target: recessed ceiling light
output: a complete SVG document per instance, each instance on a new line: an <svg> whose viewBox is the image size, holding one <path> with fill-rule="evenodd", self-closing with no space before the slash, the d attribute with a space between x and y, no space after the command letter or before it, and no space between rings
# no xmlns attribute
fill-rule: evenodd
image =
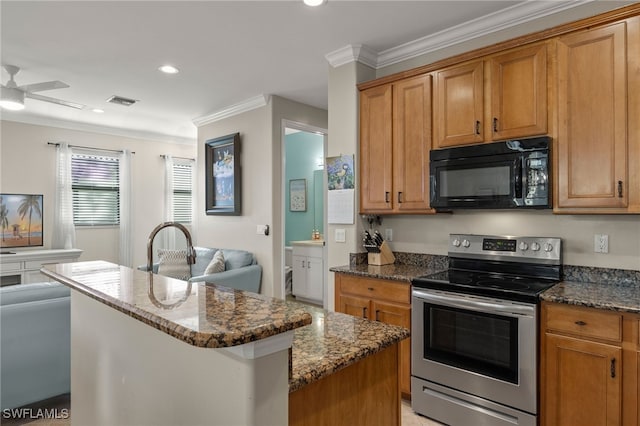
<svg viewBox="0 0 640 426"><path fill-rule="evenodd" d="M94 108L93 110L92 108L92 112L97 113L104 113L104 110L98 108Z"/></svg>
<svg viewBox="0 0 640 426"><path fill-rule="evenodd" d="M319 6L324 4L328 1L326 0L303 0L305 5L310 6Z"/></svg>
<svg viewBox="0 0 640 426"><path fill-rule="evenodd" d="M164 65L160 67L159 66L159 70L164 73L171 74L176 74L180 71L177 68L171 65Z"/></svg>

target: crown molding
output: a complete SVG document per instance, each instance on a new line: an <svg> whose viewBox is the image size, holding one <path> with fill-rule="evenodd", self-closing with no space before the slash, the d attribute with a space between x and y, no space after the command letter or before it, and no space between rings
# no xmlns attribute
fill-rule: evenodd
<svg viewBox="0 0 640 426"><path fill-rule="evenodd" d="M454 45L458 44L509 28L542 18L546 16L589 3L596 0L579 0L570 2L560 1L528 1L494 13L477 18L467 22L384 51L380 52L377 59L377 68L381 68Z"/></svg>
<svg viewBox="0 0 640 426"><path fill-rule="evenodd" d="M333 68L352 62L359 62L372 68L377 68L378 54L374 51L363 45L348 45L342 48L329 53L325 57L328 62Z"/></svg>
<svg viewBox="0 0 640 426"><path fill-rule="evenodd" d="M113 127L94 124L56 119L48 117L7 112L2 113L1 121L9 121L32 125L53 127L70 130L88 132L128 138L186 145L195 145L197 141L197 137L190 138L181 136L176 136L145 131Z"/></svg>
<svg viewBox="0 0 640 426"><path fill-rule="evenodd" d="M364 45L348 45L324 56L331 66L335 67L356 61L364 64L372 68L377 69L391 65L454 45L535 20L579 6L592 2L597 0L577 0L573 1L527 1L491 14L486 15L422 38L414 40L378 53Z"/></svg>
<svg viewBox="0 0 640 426"><path fill-rule="evenodd" d="M195 126L199 127L236 115L265 106L270 102L270 95L262 94L225 108L209 115L193 119L192 121Z"/></svg>

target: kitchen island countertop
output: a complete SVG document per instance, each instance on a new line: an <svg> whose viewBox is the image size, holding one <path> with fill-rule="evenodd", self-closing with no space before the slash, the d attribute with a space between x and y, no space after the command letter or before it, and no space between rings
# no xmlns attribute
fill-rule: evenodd
<svg viewBox="0 0 640 426"><path fill-rule="evenodd" d="M101 261L51 265L43 268L43 272L75 290L190 345L209 348L223 348L254 341L287 331L294 330L289 381L289 392L294 392L378 352L408 337L410 333L408 329L325 310L296 302L287 302L252 293L204 283L190 283Z"/></svg>

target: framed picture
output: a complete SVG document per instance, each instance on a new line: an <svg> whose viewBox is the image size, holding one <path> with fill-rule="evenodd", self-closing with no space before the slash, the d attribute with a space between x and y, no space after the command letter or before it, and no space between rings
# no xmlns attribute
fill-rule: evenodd
<svg viewBox="0 0 640 426"><path fill-rule="evenodd" d="M239 132L225 136L205 141L206 197L206 215L241 215L241 184L240 151L240 139Z"/></svg>
<svg viewBox="0 0 640 426"><path fill-rule="evenodd" d="M299 211L301 212L306 211L306 179L291 179L289 182L290 210L291 211Z"/></svg>

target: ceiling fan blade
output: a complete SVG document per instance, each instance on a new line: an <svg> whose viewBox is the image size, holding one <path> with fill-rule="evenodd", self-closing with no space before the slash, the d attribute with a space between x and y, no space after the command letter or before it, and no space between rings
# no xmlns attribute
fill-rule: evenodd
<svg viewBox="0 0 640 426"><path fill-rule="evenodd" d="M28 93L55 89L59 89L71 87L68 85L60 81L48 81L50 82L45 82L25 85L19 86L18 89L22 90Z"/></svg>
<svg viewBox="0 0 640 426"><path fill-rule="evenodd" d="M50 97L45 96L28 92L24 95L29 98L61 105L77 109L83 109L85 106L81 104Z"/></svg>

